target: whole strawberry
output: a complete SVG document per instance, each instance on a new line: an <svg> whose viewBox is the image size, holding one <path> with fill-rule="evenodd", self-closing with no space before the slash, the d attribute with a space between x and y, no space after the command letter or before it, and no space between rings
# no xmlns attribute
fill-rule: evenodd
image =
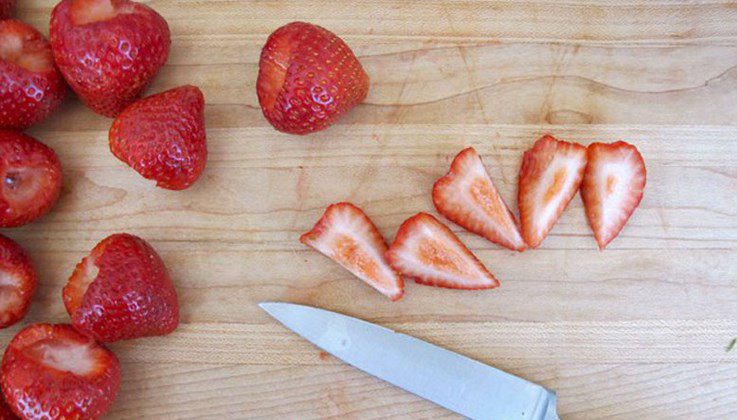
<svg viewBox="0 0 737 420"><path fill-rule="evenodd" d="M22 130L44 119L62 102L66 88L62 77L55 67L50 46L44 37L33 27L17 20L5 20L0 22L0 128L6 128Z"/></svg>
<svg viewBox="0 0 737 420"><path fill-rule="evenodd" d="M99 341L110 342L147 336L166 335L178 327L179 319L177 295L167 269L156 251L144 239L128 234L115 234L103 240L80 262L63 290L63 300L75 328Z"/></svg>
<svg viewBox="0 0 737 420"><path fill-rule="evenodd" d="M61 166L57 157L52 149L31 137L21 133L0 129L0 227L14 227L26 224L44 215L51 209L58 199L62 184Z"/></svg>
<svg viewBox="0 0 737 420"><path fill-rule="evenodd" d="M14 324L25 316L27 312L36 289L37 282L36 271L29 257L19 244L7 237L0 235L0 277L2 281L0 289L0 328L5 328Z"/></svg>
<svg viewBox="0 0 737 420"><path fill-rule="evenodd" d="M257 93L264 116L277 130L293 134L307 134L325 129L366 97L369 86L369 79L360 63L346 43L333 33L319 26L301 22L293 22L276 30L271 34L261 52L257 85Z"/></svg>
<svg viewBox="0 0 737 420"><path fill-rule="evenodd" d="M109 143L111 152L119 159L130 166L145 178L155 180L159 187L174 190L181 190L189 187L198 179L205 167L207 155L206 137L204 121L204 98L202 92L195 86L183 86L144 98L127 107L114 121L109 132Z"/></svg>
<svg viewBox="0 0 737 420"><path fill-rule="evenodd" d="M7 19L11 18L14 13L16 4L16 0L0 0L0 20Z"/></svg>
<svg viewBox="0 0 737 420"><path fill-rule="evenodd" d="M5 352L2 361L2 388L6 401L15 414L25 419L97 419L106 412L117 396L120 384L120 365L118 359L110 350L78 332L71 325L33 324L23 329L12 339Z"/></svg>
<svg viewBox="0 0 737 420"><path fill-rule="evenodd" d="M52 50L57 64L64 77L72 88L91 109L100 114L113 118L128 105L138 99L167 60L170 47L170 33L166 21L151 8L143 4L127 0L62 0L54 9L51 16L50 33Z"/></svg>

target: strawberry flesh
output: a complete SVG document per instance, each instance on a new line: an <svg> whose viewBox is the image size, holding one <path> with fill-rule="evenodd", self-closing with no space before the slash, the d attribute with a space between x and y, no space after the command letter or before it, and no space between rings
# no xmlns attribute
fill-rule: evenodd
<svg viewBox="0 0 737 420"><path fill-rule="evenodd" d="M387 250L387 244L374 224L361 209L350 203L338 203L328 207L322 217L311 230L301 236L300 241L306 245L315 249L336 262L356 276L395 302L404 295L403 280L387 263L384 258L384 254Z"/></svg>
<svg viewBox="0 0 737 420"><path fill-rule="evenodd" d="M96 418L105 413L117 396L120 383L120 365L115 355L108 349L76 331L71 325L33 324L20 331L9 344L2 359L2 388L8 404L15 413L24 418Z"/></svg>
<svg viewBox="0 0 737 420"><path fill-rule="evenodd" d="M369 85L369 79L360 63L350 48L338 36L319 26L301 22L293 22L278 29L269 36L260 56L257 89L260 105L265 117L277 130L293 134L307 134L325 129L366 97Z"/></svg>
<svg viewBox="0 0 737 420"><path fill-rule="evenodd" d="M0 127L21 130L27 128L47 117L62 102L66 89L63 79L55 67L50 45L35 28L16 20L0 21L0 78L3 82L0 86Z"/></svg>
<svg viewBox="0 0 737 420"><path fill-rule="evenodd" d="M141 96L168 58L170 47L170 32L166 21L149 6L129 0L62 0L52 11L50 30L51 45L55 61L64 77L75 92L94 112L113 118Z"/></svg>
<svg viewBox="0 0 737 420"><path fill-rule="evenodd" d="M62 292L63 301L76 329L102 342L110 342L147 336L164 335L173 331L179 324L179 310L176 292L166 267L154 249L141 238L127 234L115 234L105 239L96 246L89 255L79 263Z"/></svg>
<svg viewBox="0 0 737 420"><path fill-rule="evenodd" d="M12 131L0 130L0 227L16 227L30 222L40 217L49 211L58 199L62 183L61 167L58 159L53 150L29 136Z"/></svg>
<svg viewBox="0 0 737 420"><path fill-rule="evenodd" d="M518 198L520 213L522 235L528 245L532 248L538 248L580 187L586 165L586 148L578 144L560 141L551 136L547 135L536 141L532 148L525 152L520 170Z"/></svg>
<svg viewBox="0 0 737 420"><path fill-rule="evenodd" d="M27 312L36 289L37 279L35 269L29 257L18 243L0 234L0 328L5 328L14 324L25 316Z"/></svg>
<svg viewBox="0 0 737 420"><path fill-rule="evenodd" d="M403 223L399 229L394 242L386 253L386 257L392 267L403 275L414 279L417 283L441 287L457 289L489 289L499 286L499 282L471 252L448 227L444 225L434 217L426 213L419 213Z"/></svg>
<svg viewBox="0 0 737 420"><path fill-rule="evenodd" d="M125 109L114 121L109 132L110 151L119 159L130 166L145 178L155 180L159 187L174 190L181 190L190 187L200 177L206 165L207 151L204 115L204 96L198 88L193 86L182 86L139 100Z"/></svg>
<svg viewBox="0 0 737 420"><path fill-rule="evenodd" d="M513 214L499 194L475 149L467 148L459 153L454 160L448 173L441 178L437 180L433 188L433 201L437 210L448 219L470 231L506 248L522 252L526 246L519 231L518 225Z"/></svg>
<svg viewBox="0 0 737 420"><path fill-rule="evenodd" d="M646 182L646 170L644 161L636 146L620 141L612 144L593 143L587 148L588 163L581 188L582 196L588 220L600 249L604 249L619 234L642 199Z"/></svg>

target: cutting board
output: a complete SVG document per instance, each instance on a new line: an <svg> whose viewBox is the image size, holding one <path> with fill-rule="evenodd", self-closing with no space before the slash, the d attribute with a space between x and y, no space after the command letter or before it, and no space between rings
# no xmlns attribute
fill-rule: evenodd
<svg viewBox="0 0 737 420"><path fill-rule="evenodd" d="M205 92L209 158L205 174L193 188L179 192L160 190L113 157L106 146L109 120L94 114L73 98L46 122L29 132L57 150L64 167L64 193L52 214L25 228L2 231L27 247L38 267L41 285L26 321L66 322L60 290L76 264L100 239L114 232L130 232L148 239L169 266L179 294L182 323L173 335L112 345L123 364L123 386L109 418L317 418L453 417L451 413L344 365L283 328L259 310L258 301L285 301L313 305L360 317L433 342L559 391L562 418L728 418L737 416L737 352L726 351L737 330L737 6L723 2L688 2L536 1L229 1L159 0L147 2L167 19L172 31L172 55L149 92L190 83ZM605 252L598 251L577 196L540 249L515 254L451 226L501 281L501 288L489 291L450 291L408 283L404 300L394 304L297 240L332 202L351 201L364 208L390 241L401 221L419 211L433 211L429 192L435 179L445 173L453 156L465 146L476 147L505 199L516 209L516 181L522 153L543 133L578 142L627 140L640 148L649 169L645 198L621 235ZM305 138L276 133L262 117L255 92L259 51L270 31L294 19L318 23L341 35L359 56L372 82L369 98L333 127ZM51 0L20 0L19 16L47 32ZM21 325L0 333L3 346Z"/></svg>

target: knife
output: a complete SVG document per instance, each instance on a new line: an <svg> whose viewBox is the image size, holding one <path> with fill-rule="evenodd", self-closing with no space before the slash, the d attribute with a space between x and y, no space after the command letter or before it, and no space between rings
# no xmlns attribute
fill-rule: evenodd
<svg viewBox="0 0 737 420"><path fill-rule="evenodd" d="M557 420L555 393L541 386L466 357L404 334L358 319L318 308L287 303L265 302L258 305L285 326L320 348L347 363L376 377L457 413L473 419L526 420Z"/></svg>

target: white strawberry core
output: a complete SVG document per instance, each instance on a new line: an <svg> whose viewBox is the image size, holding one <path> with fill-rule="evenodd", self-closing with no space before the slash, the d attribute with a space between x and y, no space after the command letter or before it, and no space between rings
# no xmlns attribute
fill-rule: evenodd
<svg viewBox="0 0 737 420"><path fill-rule="evenodd" d="M604 229L607 231L616 225L621 217L622 207L622 203L628 201L630 195L629 186L631 185L633 178L631 167L626 161L619 161L617 162L609 162L600 164L599 170L596 173L596 178L595 185L601 185L603 190L599 192L602 200L601 212Z"/></svg>
<svg viewBox="0 0 737 420"><path fill-rule="evenodd" d="M21 297L18 292L17 288L21 281L16 276L9 272L4 270L0 270L0 322L7 322L10 317L13 313L12 309L20 304Z"/></svg>
<svg viewBox="0 0 737 420"><path fill-rule="evenodd" d="M573 189L577 177L573 175L578 172L581 164L580 160L563 156L556 156L546 169L542 177L541 187L536 192L535 202L541 204L535 219L545 221L555 220L557 210L568 196L567 192ZM540 235L547 229L545 222L537 225L538 230L537 234Z"/></svg>
<svg viewBox="0 0 737 420"><path fill-rule="evenodd" d="M50 52L46 49L25 48L22 35L12 31L6 31L0 34L0 59L13 63L34 72L39 72L47 70L51 67L51 57Z"/></svg>
<svg viewBox="0 0 737 420"><path fill-rule="evenodd" d="M63 342L58 340L43 340L33 345L28 351L33 354L34 358L44 365L57 370L69 372L79 376L84 376L92 373L95 369L95 355L93 352L92 344L87 344Z"/></svg>

